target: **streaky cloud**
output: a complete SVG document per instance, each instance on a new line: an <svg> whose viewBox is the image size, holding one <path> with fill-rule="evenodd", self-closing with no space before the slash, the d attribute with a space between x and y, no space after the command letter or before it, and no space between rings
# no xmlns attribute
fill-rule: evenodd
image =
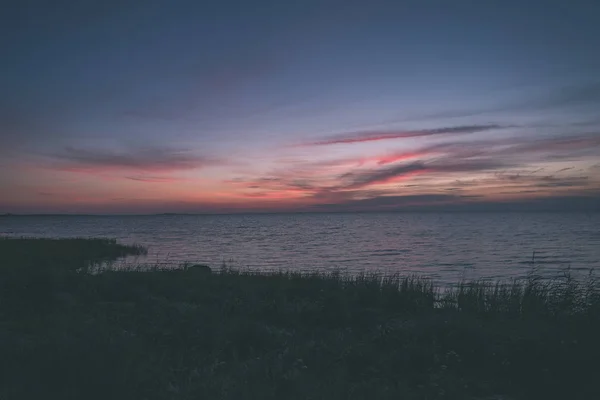
<svg viewBox="0 0 600 400"><path fill-rule="evenodd" d="M391 180L426 172L428 169L424 163L420 162L414 162L416 163L405 164L397 166L376 169L365 171L350 172L343 174L339 177L342 182L341 187L345 189L353 189L360 188L374 184L385 183Z"/></svg>
<svg viewBox="0 0 600 400"><path fill-rule="evenodd" d="M497 129L505 128L506 126L495 124L488 124L484 125L469 125L445 127L432 129L412 130L396 130L390 131L386 130L374 131L361 131L326 137L321 140L314 141L307 144L311 146L319 146L341 144L348 144L368 142L396 139L410 138L443 135L452 135L469 134Z"/></svg>
<svg viewBox="0 0 600 400"><path fill-rule="evenodd" d="M585 134L552 136L544 138L513 137L498 139L440 143L435 145L425 146L412 150L384 154L373 158L393 162L397 160L404 160L415 157L426 157L436 155L444 155L458 159L463 159L480 156L494 157L507 159L521 156L536 157L531 161L542 161L559 157L566 157L572 154L579 154L583 151L590 151L600 146L600 134L594 132ZM385 161L378 164L385 164Z"/></svg>
<svg viewBox="0 0 600 400"><path fill-rule="evenodd" d="M184 179L170 176L150 176L142 175L140 176L125 176L126 179L140 182L155 183L170 183L182 181Z"/></svg>
<svg viewBox="0 0 600 400"><path fill-rule="evenodd" d="M384 196L361 200L351 200L335 203L314 204L307 209L311 211L322 212L382 211L411 212L502 212L509 211L532 212L600 212L600 191L591 191L587 193L566 195L546 195L541 197L512 200L493 200L478 196L470 196L435 194L409 195L403 196ZM525 189L524 194L534 194L538 191Z"/></svg>
<svg viewBox="0 0 600 400"><path fill-rule="evenodd" d="M487 159L456 161L448 159L444 159L432 162L417 162L395 166L375 169L365 171L363 170L344 174L339 177L342 182L342 187L346 189L360 188L371 185L385 183L412 176L416 174L433 173L442 174L462 172L477 172L495 170L514 166L505 162Z"/></svg>
<svg viewBox="0 0 600 400"><path fill-rule="evenodd" d="M102 149L87 149L71 147L65 147L64 151L50 156L55 162L53 166L55 169L72 171L89 172L108 170L139 171L150 172L170 172L196 169L221 163L217 159L201 155L185 150L166 148L141 148L124 151L118 151Z"/></svg>
<svg viewBox="0 0 600 400"><path fill-rule="evenodd" d="M326 198L330 200L338 199L341 193L369 189L373 186L418 179L427 187L429 182L458 175L457 186L474 190L478 187L482 190L489 188L495 190L503 184L520 191L527 186L545 190L567 188L580 189L598 186L594 167L590 168L589 177L572 176L573 167L561 165L552 173L550 166L525 168L532 163L552 163L552 157L559 155L573 155L578 158L594 151L600 144L600 135L594 132L575 135L549 136L541 139L524 136L516 136L485 140L453 141L366 157L349 158L308 163L283 169L263 178L251 178L237 183L253 190L297 192L299 196L310 196L314 199ZM495 174L484 178L478 177L471 183L464 181L480 173ZM330 166L352 167L344 171L332 170ZM548 171L543 175L539 174L544 170Z"/></svg>

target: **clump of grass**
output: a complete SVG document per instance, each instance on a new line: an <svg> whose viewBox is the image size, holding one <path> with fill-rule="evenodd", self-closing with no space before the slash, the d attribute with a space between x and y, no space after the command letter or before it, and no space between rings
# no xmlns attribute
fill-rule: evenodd
<svg viewBox="0 0 600 400"><path fill-rule="evenodd" d="M76 279L73 275L93 269L95 265L105 262L109 262L128 255L135 255L146 254L147 250L143 246L119 244L115 239L101 238L59 238L0 237L0 300L12 306L7 309L11 313L28 312L33 310L44 311L53 304L49 299L66 284L75 284Z"/></svg>
<svg viewBox="0 0 600 400"><path fill-rule="evenodd" d="M461 311L478 313L490 315L503 314L515 316L558 316L593 313L597 311L599 296L599 287L591 272L586 280L578 280L573 277L570 271L566 269L562 276L552 279L542 279L538 276L532 275L523 280L514 280L508 283L483 281L469 282L462 282L446 291L439 300L442 307L453 308Z"/></svg>
<svg viewBox="0 0 600 400"><path fill-rule="evenodd" d="M130 255L142 255L147 254L147 249L138 245L126 245L118 243L115 239L105 238L40 238L18 237L0 237L0 253L2 268L37 270L51 268L71 271L90 266L91 264L115 260Z"/></svg>

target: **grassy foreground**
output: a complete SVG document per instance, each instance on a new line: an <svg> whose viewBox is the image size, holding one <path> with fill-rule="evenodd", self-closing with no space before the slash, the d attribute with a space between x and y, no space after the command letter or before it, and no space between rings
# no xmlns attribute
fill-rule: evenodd
<svg viewBox="0 0 600 400"><path fill-rule="evenodd" d="M489 285L483 282L466 283L443 293L429 281L413 277L365 275L279 273L265 274L227 270L209 274L191 270L109 271L94 275L83 272L89 263L144 251L137 247L122 246L111 240L62 240L0 239L0 400L52 398L71 399L502 399L600 399L597 362L600 356L600 298L594 281L580 282L567 277L550 282L533 279L504 285Z"/></svg>

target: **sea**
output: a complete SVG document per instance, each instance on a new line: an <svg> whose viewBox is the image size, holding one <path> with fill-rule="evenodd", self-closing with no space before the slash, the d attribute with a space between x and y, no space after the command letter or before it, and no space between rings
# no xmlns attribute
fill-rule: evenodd
<svg viewBox="0 0 600 400"><path fill-rule="evenodd" d="M217 269L225 265L234 268L265 271L280 270L307 271L340 271L349 273L416 274L428 277L442 283L479 279L508 280L530 276L554 277L567 273L587 275L600 268L600 214L572 213L298 213L290 214L202 215L102 216L9 216L0 218L0 236L69 237L110 237L127 244L139 244L148 247L148 256L128 257L117 262L115 267L156 265L167 268L175 267L183 263L201 263Z"/></svg>

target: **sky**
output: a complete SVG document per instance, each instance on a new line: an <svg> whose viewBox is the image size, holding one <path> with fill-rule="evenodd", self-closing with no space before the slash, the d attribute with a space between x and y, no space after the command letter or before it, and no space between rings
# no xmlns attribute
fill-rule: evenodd
<svg viewBox="0 0 600 400"><path fill-rule="evenodd" d="M3 3L0 26L0 213L197 213L305 211L478 210L600 210L600 5L597 1L513 0L296 1L80 0L22 0Z"/></svg>

